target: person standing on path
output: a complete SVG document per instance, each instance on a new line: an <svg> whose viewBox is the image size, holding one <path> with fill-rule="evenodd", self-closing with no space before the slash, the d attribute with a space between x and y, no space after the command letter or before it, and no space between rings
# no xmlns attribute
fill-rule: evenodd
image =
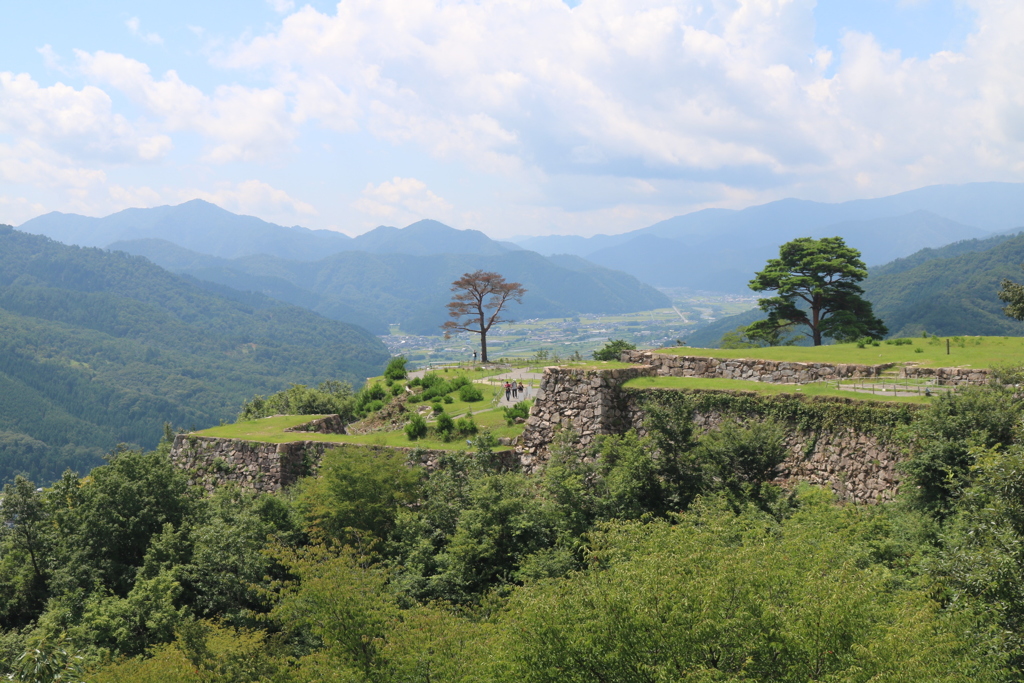
<svg viewBox="0 0 1024 683"><path fill-rule="evenodd" d="M504 385L506 400L507 402L510 401L511 391L511 387L510 383L506 381Z"/></svg>
<svg viewBox="0 0 1024 683"><path fill-rule="evenodd" d="M512 399L517 399L518 393L518 386L516 380L513 379L511 386Z"/></svg>

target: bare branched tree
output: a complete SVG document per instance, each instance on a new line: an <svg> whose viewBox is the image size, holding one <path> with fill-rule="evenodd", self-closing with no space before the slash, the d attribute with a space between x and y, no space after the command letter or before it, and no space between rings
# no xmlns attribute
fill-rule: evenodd
<svg viewBox="0 0 1024 683"><path fill-rule="evenodd" d="M450 338L452 332L464 331L480 335L481 347L481 362L488 363L486 337L493 324L500 322L513 322L499 317L507 301L513 300L519 303L527 290L518 282L507 283L503 276L497 273L478 270L473 273L467 273L452 283L451 291L456 293L447 305L451 319L442 325L446 338Z"/></svg>

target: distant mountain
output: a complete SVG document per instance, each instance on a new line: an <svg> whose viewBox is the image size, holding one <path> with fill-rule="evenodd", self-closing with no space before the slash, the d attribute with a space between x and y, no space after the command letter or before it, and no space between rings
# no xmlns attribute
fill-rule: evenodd
<svg viewBox="0 0 1024 683"><path fill-rule="evenodd" d="M516 245L506 246L475 230L458 230L432 220L421 220L403 229L381 226L355 238L333 231L279 226L254 217L237 215L208 202L196 199L179 205L142 209L129 209L101 218L54 212L29 220L20 227L21 231L44 235L66 244L105 247L119 241L143 239L161 239L195 252L229 259L260 254L268 254L292 260L319 260L328 255L345 251L423 255L457 253L496 255L522 249Z"/></svg>
<svg viewBox="0 0 1024 683"><path fill-rule="evenodd" d="M865 283L865 294L874 305L875 313L886 322L892 337L917 336L923 331L941 336L958 335L1024 335L1024 323L1009 318L1002 313L1003 303L996 297L1001 280L1007 278L1020 282L1024 277L1020 266L1024 261L1024 232L980 251L969 251L946 258L933 258L902 272L895 268L881 274L872 275Z"/></svg>
<svg viewBox="0 0 1024 683"><path fill-rule="evenodd" d="M165 206L143 209L129 209L101 218L51 212L28 221L18 228L22 231L46 236L63 243L81 246L106 247L117 240L148 238L166 239L186 248L227 258L232 258L257 253L272 253L287 258L310 260L348 248L353 238L334 231L279 226L254 217L236 215L208 202L197 199L175 206Z"/></svg>
<svg viewBox="0 0 1024 683"><path fill-rule="evenodd" d="M451 299L450 284L464 273L480 269L501 272L508 280L521 282L528 290L522 305L512 305L508 314L518 319L541 317L565 317L580 313L624 313L670 306L667 296L624 272L610 270L573 256L547 258L528 250L512 250L496 255L456 254L418 255L341 252L311 263L261 255L228 260L191 252L167 243L151 240L116 242L111 248L143 256L170 270L200 279L258 292L317 311L326 317L359 323L373 331L386 334L389 324L399 323L404 331L419 334L437 334L446 317L445 304Z"/></svg>
<svg viewBox="0 0 1024 683"><path fill-rule="evenodd" d="M381 372L389 356L385 346L369 332L266 297L174 275L142 258L90 248L71 247L0 225L0 483L23 471L42 484L55 479L66 466L83 472L100 463L100 456L121 441L154 448L166 421L177 427L201 428L234 418L244 400L256 393L268 394L294 383L315 383L332 378L358 383Z"/></svg>
<svg viewBox="0 0 1024 683"><path fill-rule="evenodd" d="M1024 272L1019 267L1024 261L1024 232L1016 235L1001 235L982 240L966 240L935 249L924 249L910 256L868 269L869 277L863 283L866 298L872 302L875 314L885 322L892 337L917 336L923 331L941 336L960 335L995 335L1024 336L1024 324L1005 317L996 293L1003 278L1024 282ZM688 340L691 346L715 347L724 333L764 318L764 314L757 308L721 319L694 332Z"/></svg>
<svg viewBox="0 0 1024 683"><path fill-rule="evenodd" d="M979 183L956 186L934 186L877 199L830 204L788 199L740 210L710 209L668 219L648 227L618 235L600 235L589 238L569 236L534 237L518 240L520 246L543 254L568 253L579 255L604 266L623 270L652 285L737 292L744 291L754 272L777 254L778 245L797 237L843 236L850 245L861 250L868 265L884 263L928 247L937 247L958 240L978 238L1024 226L1024 185L1009 183Z"/></svg>

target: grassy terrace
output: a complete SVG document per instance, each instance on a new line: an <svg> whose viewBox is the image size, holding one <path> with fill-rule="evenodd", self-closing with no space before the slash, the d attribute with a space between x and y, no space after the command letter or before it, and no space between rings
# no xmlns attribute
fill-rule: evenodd
<svg viewBox="0 0 1024 683"><path fill-rule="evenodd" d="M319 441L342 444L346 443L445 450L467 450L471 448L463 438L446 443L440 440L422 439L410 441L403 431L393 432L381 432L363 435L338 435L307 432L284 432L286 428L303 424L323 416L311 415L289 415L272 417L220 426L196 432L195 436L238 439L270 443L282 443L298 441ZM523 432L523 425L507 427L501 411L489 411L473 416L479 427L489 429L496 438L515 436Z"/></svg>
<svg viewBox="0 0 1024 683"><path fill-rule="evenodd" d="M911 345L897 346L883 343L859 349L856 344L839 344L815 347L781 347L728 350L683 347L660 349L659 353L727 358L752 358L796 362L849 363L871 365L887 363L914 363L922 367L969 367L984 368L1000 364L1024 364L1024 337L951 337L947 338L911 338ZM948 356L946 352L946 339L950 342Z"/></svg>
<svg viewBox="0 0 1024 683"><path fill-rule="evenodd" d="M740 380L679 377L645 377L631 380L623 385L628 388L652 388L748 391L770 395L784 395L825 396L845 398L862 401L877 401L924 404L928 403L931 399L921 396L895 396L881 392L876 394L836 389L834 384L819 383L799 385L786 385Z"/></svg>

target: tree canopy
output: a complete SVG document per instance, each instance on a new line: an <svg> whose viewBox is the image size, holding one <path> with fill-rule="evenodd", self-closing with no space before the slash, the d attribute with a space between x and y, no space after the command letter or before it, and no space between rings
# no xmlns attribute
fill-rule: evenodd
<svg viewBox="0 0 1024 683"><path fill-rule="evenodd" d="M781 246L779 258L769 260L764 270L757 273L749 286L755 291L776 291L776 296L759 300L759 307L768 314L767 319L751 324L746 334L762 336L792 325L803 325L809 327L814 346L821 345L825 336L842 341L850 341L862 337L880 338L887 333L887 328L873 313L871 303L862 298L863 289L857 284L868 276L858 250L847 246L841 237L815 239L807 237L795 239Z"/></svg>
<svg viewBox="0 0 1024 683"><path fill-rule="evenodd" d="M998 295L999 299L1008 304L1003 308L1003 312L1008 316L1017 320L1024 320L1024 285L1005 278L1002 280Z"/></svg>
<svg viewBox="0 0 1024 683"><path fill-rule="evenodd" d="M451 319L442 325L447 339L453 331L464 331L480 335L481 341L481 362L488 362L486 337L494 322L511 322L500 317L506 303L510 300L520 303L527 290L518 282L506 282L504 277L497 273L478 270L472 273L467 273L452 283L451 291L455 293L447 306Z"/></svg>

